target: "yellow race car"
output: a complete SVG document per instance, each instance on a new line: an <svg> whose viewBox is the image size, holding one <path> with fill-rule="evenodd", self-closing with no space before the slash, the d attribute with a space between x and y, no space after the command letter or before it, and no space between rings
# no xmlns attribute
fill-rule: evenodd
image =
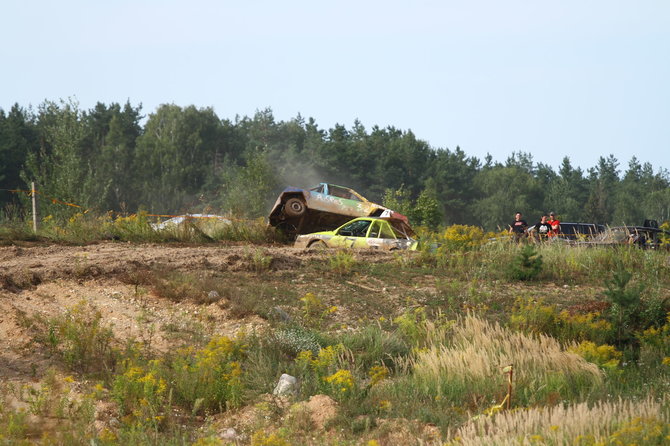
<svg viewBox="0 0 670 446"><path fill-rule="evenodd" d="M379 217L361 217L352 220L332 231L317 232L298 236L295 242L294 246L298 248L362 248L386 251L401 250L416 250L418 242L412 238L413 232L410 226L402 219Z"/></svg>

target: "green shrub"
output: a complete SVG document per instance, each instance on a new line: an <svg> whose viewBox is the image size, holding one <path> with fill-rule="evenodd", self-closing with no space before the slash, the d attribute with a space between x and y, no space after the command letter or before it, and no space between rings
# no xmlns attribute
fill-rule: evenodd
<svg viewBox="0 0 670 446"><path fill-rule="evenodd" d="M528 333L543 334L552 336L565 343L592 341L600 344L605 343L611 338L612 326L599 312L571 313L565 310L559 312L556 306L545 304L543 299L530 299L517 299L509 321L510 328Z"/></svg>
<svg viewBox="0 0 670 446"><path fill-rule="evenodd" d="M641 347L648 353L652 360L657 361L663 361L670 356L670 312L667 315L666 323L660 327L651 327L637 334L636 335L641 343Z"/></svg>
<svg viewBox="0 0 670 446"><path fill-rule="evenodd" d="M616 370L623 355L611 345L597 345L594 343L589 341L585 341L571 346L568 351L578 354L586 360L599 366L604 369L611 371Z"/></svg>
<svg viewBox="0 0 670 446"><path fill-rule="evenodd" d="M270 269L273 259L271 255L267 255L265 251L260 249L255 249L251 254L247 253L246 256L250 266L250 270L258 274L268 271Z"/></svg>
<svg viewBox="0 0 670 446"><path fill-rule="evenodd" d="M34 443L27 441L41 435L44 444L87 444L92 435L95 409L92 396L77 394L79 387L72 377L58 376L54 369L49 369L40 383L30 383L4 386L0 387L0 444L6 445ZM12 395L14 402L8 402L7 393ZM47 420L57 420L57 423L51 423ZM14 408L18 405L19 409Z"/></svg>
<svg viewBox="0 0 670 446"><path fill-rule="evenodd" d="M238 339L232 339L225 337L214 337L206 347L197 350L192 348L180 349L168 362L164 373L173 390L173 394L176 402L183 404L194 413L201 411L221 411L234 407L238 407L242 401L243 382L242 377L242 362L246 346L241 335Z"/></svg>
<svg viewBox="0 0 670 446"><path fill-rule="evenodd" d="M329 395L339 402L346 401L359 400L365 396L358 391L359 387L357 379L349 368L352 364L351 361L343 360L345 356L353 360L351 353L341 344L327 346L319 351L315 356L312 351L304 351L298 354L295 363L301 384L301 393L306 396L321 393Z"/></svg>
<svg viewBox="0 0 670 446"><path fill-rule="evenodd" d="M158 360L149 362L146 366L130 365L120 374L115 377L112 387L112 395L118 406L121 413L128 416L127 424L140 426L153 429L158 429L167 422L166 417L170 415L170 396L167 381L162 377L163 371L163 364Z"/></svg>
<svg viewBox="0 0 670 446"><path fill-rule="evenodd" d="M348 250L338 250L334 255L330 256L329 261L330 269L339 275L342 276L350 274L353 268L356 264L356 261L352 253Z"/></svg>
<svg viewBox="0 0 670 446"><path fill-rule="evenodd" d="M508 276L511 280L528 281L535 279L542 271L543 262L542 257L532 245L526 244L521 249L517 256L513 259L512 263L508 266Z"/></svg>
<svg viewBox="0 0 670 446"><path fill-rule="evenodd" d="M667 310L665 306L666 299L642 299L642 293L645 288L643 284L631 285L632 273L626 270L620 263L610 279L604 281L607 289L603 292L611 304L606 314L607 319L613 324L612 343L620 349L631 354L633 358L638 358L640 346L638 335L650 327L661 327Z"/></svg>
<svg viewBox="0 0 670 446"><path fill-rule="evenodd" d="M461 225L451 225L442 232L437 239L437 242L441 244L449 251L466 251L480 248L492 238L496 236L500 236L500 234L488 233L484 232L481 228L475 226Z"/></svg>

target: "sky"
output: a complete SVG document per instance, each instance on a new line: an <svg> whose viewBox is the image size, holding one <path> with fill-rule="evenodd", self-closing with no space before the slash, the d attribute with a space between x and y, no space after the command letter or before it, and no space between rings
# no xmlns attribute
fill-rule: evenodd
<svg viewBox="0 0 670 446"><path fill-rule="evenodd" d="M558 168L565 157L584 170L596 166L600 157L616 156L622 174L633 157L658 169L670 169L670 2L663 0L589 0L533 1L505 0L379 1L153 0L71 1L27 0L3 2L0 24L3 36L0 52L0 109L9 110L13 104L35 108L46 100L75 99L85 111L99 102L141 105L145 115L154 112L161 103L212 108L220 118L233 120L270 107L277 121L311 117L325 131L338 123L351 128L357 119L369 132L374 125L410 131L436 149L461 149L469 156L503 162L514 152L530 153L534 160Z"/></svg>

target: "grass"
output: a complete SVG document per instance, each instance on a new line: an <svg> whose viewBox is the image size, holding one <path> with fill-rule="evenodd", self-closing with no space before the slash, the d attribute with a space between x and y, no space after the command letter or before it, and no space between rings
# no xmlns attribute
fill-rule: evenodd
<svg viewBox="0 0 670 446"><path fill-rule="evenodd" d="M557 444L593 445L608 444L633 444L656 445L667 444L670 429L662 402L647 399L640 401L618 401L602 402L592 405L585 403L534 408L515 411L503 412L492 417L481 417L467 423L451 434L451 440L448 445L476 446L482 445Z"/></svg>
<svg viewBox="0 0 670 446"><path fill-rule="evenodd" d="M554 398L565 399L579 399L603 384L603 375L597 366L563 349L557 341L544 335L532 336L510 330L497 324L493 324L473 316L467 316L454 325L452 334L446 342L437 344L416 354L409 364L412 373L406 384L421 394L444 398L455 403L472 398L475 404L486 404L505 388L505 376L501 371L508 365L513 364L516 378L514 397L519 405L532 405L543 404Z"/></svg>
<svg viewBox="0 0 670 446"><path fill-rule="evenodd" d="M172 242L189 243L207 243L227 241L262 244L276 241L277 237L274 230L268 228L264 219L246 220L235 219L223 220L208 218L187 218L182 224L159 227L160 218L151 216L144 211L136 214L122 215L110 213L104 214L84 213L78 212L63 220L58 220L49 215L43 218L39 224L37 234L33 231L32 222L16 216L5 216L0 221L4 222L0 227L0 241L11 243L19 241L34 241L38 240L61 243L83 244L101 240L129 241L139 243L168 243Z"/></svg>
<svg viewBox="0 0 670 446"><path fill-rule="evenodd" d="M23 324L57 370L29 390L0 386L0 443L31 442L77 444L226 444L215 434L233 425L241 435L236 444L330 444L334 445L417 444L664 444L670 434L670 411L666 395L670 393L670 321L658 317L669 309L663 299L670 288L668 252L570 248L555 244L534 246L544 263L529 281L510 275L505 269L519 254L519 246L505 243L485 244L488 239L464 227L440 235L448 248L381 257L343 250L306 260L289 272L278 270L268 249L249 247L242 256L246 266L235 271L214 271L205 265L201 271L139 269L119 279L135 288L135 295L191 305L211 305L210 291L216 291L220 298L216 302L231 320L260 315L264 319L253 331L231 338L214 335L216 328L176 319L159 327L175 347L164 354L116 339L91 301L67 309L58 317L23 316ZM141 215L123 220L107 218L105 233L91 216L76 217L63 231L45 227L44 234L63 242L85 241L110 232L122 240L209 243L225 240L271 241L259 224L200 227L158 235ZM627 337L639 345L638 357L630 360L615 343L614 320L608 311L615 304L625 310L629 300L642 310L629 318ZM337 414L319 430L306 403L314 395L327 395L336 402ZM301 384L295 397L283 399L270 396L281 373L295 375ZM89 408L109 404L114 423L96 426ZM3 279L6 288L26 289L38 283L17 277ZM511 411L504 406L509 365L514 366ZM611 282L617 269L631 273L627 281ZM63 427L48 425L48 419L58 419ZM93 273L82 267L81 279Z"/></svg>

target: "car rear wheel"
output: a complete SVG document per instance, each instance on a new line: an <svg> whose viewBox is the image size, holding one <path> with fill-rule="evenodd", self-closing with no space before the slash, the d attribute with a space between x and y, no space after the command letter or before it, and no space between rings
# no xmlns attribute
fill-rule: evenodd
<svg viewBox="0 0 670 446"><path fill-rule="evenodd" d="M285 212L288 216L294 217L298 217L304 214L306 210L305 202L298 198L293 197L287 200L284 206Z"/></svg>

